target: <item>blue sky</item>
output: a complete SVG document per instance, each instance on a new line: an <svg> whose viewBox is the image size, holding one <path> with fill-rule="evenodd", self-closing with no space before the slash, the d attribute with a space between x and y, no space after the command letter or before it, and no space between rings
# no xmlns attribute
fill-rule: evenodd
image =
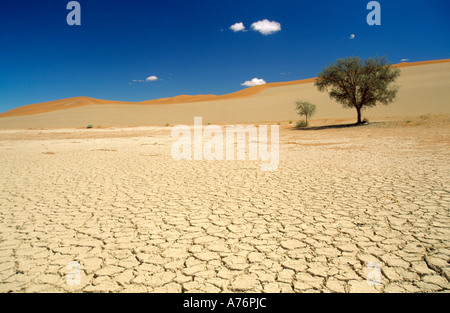
<svg viewBox="0 0 450 313"><path fill-rule="evenodd" d="M0 113L22 105L78 96L85 96L109 100L140 101L184 94L224 94L247 88L241 84L256 77L268 83L316 77L323 68L338 58L350 56L370 57L378 55L385 56L394 64L403 59L414 61L450 58L450 2L446 0L379 1L381 8L381 26L369 26L366 21L368 0L323 1L277 0L204 0L160 0L156 1L132 0L79 0L81 7L81 26L69 26L66 21L68 0L23 1L17 0L1 0L0 5ZM266 19L280 24L281 30L266 35L251 28L252 24ZM228 27L241 21L247 30L235 32ZM158 80L146 81L149 76L156 76Z"/></svg>

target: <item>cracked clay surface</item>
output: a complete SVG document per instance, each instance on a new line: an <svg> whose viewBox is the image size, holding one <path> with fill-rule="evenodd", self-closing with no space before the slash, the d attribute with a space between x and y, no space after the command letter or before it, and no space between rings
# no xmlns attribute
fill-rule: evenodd
<svg viewBox="0 0 450 313"><path fill-rule="evenodd" d="M450 288L450 237L449 128L430 129L425 127L399 128L368 126L359 130L350 129L301 132L283 128L280 133L280 163L277 171L262 172L257 161L174 161L170 153L171 143L170 128L139 128L110 130L26 131L3 131L0 136L0 292L347 292L448 292ZM79 266L80 284L68 284L68 278L74 269L67 265L75 261ZM379 273L379 284L369 284L366 279Z"/></svg>

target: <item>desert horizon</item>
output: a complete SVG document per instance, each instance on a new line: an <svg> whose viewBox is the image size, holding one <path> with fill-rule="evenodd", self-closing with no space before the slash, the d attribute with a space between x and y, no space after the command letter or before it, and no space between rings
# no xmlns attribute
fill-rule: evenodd
<svg viewBox="0 0 450 313"><path fill-rule="evenodd" d="M272 83L251 87L230 94L220 95L182 95L169 98L133 102L93 99L88 97L77 97L22 106L0 114L0 128L27 128L31 129L68 127L73 128L84 128L90 124L96 127L116 127L159 126L179 124L192 124L194 116L202 116L206 123L222 124L231 123L285 122L298 119L294 104L297 99L306 99L318 104L318 110L315 120L351 120L355 114L352 110L344 109L325 94L319 93L313 85L316 77L302 80ZM395 116L402 118L431 114L450 114L450 107L446 101L449 97L448 82L450 78L450 59L398 64L393 66L402 69L402 75L399 80L400 93L396 102L389 106L378 106L364 111L365 116L370 119L391 118Z"/></svg>

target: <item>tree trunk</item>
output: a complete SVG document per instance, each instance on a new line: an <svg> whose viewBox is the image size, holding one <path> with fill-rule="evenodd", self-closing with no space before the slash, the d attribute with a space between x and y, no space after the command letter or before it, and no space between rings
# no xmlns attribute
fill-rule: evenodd
<svg viewBox="0 0 450 313"><path fill-rule="evenodd" d="M357 117L358 121L357 119L357 124L361 124L362 123L361 118L361 107L356 107L357 113Z"/></svg>

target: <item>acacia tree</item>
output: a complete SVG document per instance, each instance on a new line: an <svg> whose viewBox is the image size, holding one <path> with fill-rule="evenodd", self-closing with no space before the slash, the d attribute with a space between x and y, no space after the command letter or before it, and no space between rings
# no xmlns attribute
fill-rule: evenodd
<svg viewBox="0 0 450 313"><path fill-rule="evenodd" d="M296 108L300 116L305 116L306 120L306 125L308 125L308 117L310 117L315 114L316 110L316 105L311 103L307 101L303 101L297 100L296 103Z"/></svg>
<svg viewBox="0 0 450 313"><path fill-rule="evenodd" d="M340 103L346 108L355 108L357 111L357 124L362 123L361 118L361 109L368 107L374 107L379 103L387 105L393 102L398 92L398 86L391 85L400 75L400 70L392 67L390 63L383 57L371 58L367 59L363 62L360 57L347 57L349 58L338 59L335 64L332 64L320 72L315 85L320 92L329 91L330 97Z"/></svg>

